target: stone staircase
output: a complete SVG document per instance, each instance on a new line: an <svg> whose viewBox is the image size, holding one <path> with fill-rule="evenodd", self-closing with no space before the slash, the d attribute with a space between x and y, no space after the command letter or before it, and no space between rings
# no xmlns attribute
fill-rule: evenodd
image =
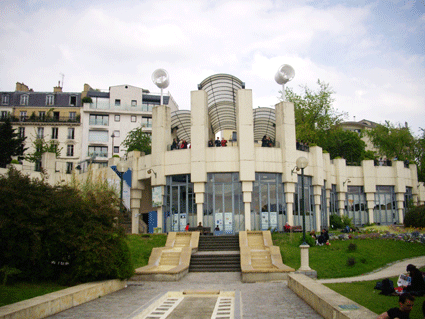
<svg viewBox="0 0 425 319"><path fill-rule="evenodd" d="M239 237L237 236L200 236L198 247L198 251L194 254L192 254L189 268L189 272L240 272L241 270L240 264Z"/></svg>

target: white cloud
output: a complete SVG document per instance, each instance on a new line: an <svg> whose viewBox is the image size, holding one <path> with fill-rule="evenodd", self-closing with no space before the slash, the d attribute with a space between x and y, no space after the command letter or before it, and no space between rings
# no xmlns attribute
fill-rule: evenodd
<svg viewBox="0 0 425 319"><path fill-rule="evenodd" d="M280 87L274 82L274 75L280 64L291 64L296 72L296 77L288 85L295 88L305 84L314 89L318 78L330 84L336 92L335 106L342 111L347 111L358 119L369 118L374 121L387 120L407 121L417 128L425 116L424 54L396 40L408 36L423 39L425 15L419 15L416 20L402 22L407 26L392 37L382 33L376 13L377 3L363 4L361 0L349 5L304 1L291 2L281 1L158 1L148 0L141 2L128 1L114 2L110 1L74 2L69 5L41 0L22 2L5 0L0 16L0 65L3 72L0 77L0 90L13 90L15 81L24 82L36 90L50 90L60 78L59 73L65 73L65 90L81 92L84 82L105 90L110 86L124 83L158 91L150 79L152 72L159 67L167 69L171 79L169 90L181 108L190 108L190 94L205 77L217 73L229 73L240 78L254 94L254 106L269 106L275 104ZM394 2L388 10L393 10L404 3Z"/></svg>

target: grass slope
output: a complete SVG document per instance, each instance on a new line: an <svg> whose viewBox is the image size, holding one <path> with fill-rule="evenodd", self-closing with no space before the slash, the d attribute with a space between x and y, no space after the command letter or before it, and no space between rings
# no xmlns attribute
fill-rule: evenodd
<svg viewBox="0 0 425 319"><path fill-rule="evenodd" d="M332 240L330 246L314 246L309 248L309 264L311 268L317 271L319 279L348 277L360 275L373 271L395 261L407 258L411 258L425 255L425 245L418 243L410 243L402 241L379 239L352 239L350 240ZM300 253L299 244L302 234L273 233L273 239L274 245L280 246L283 262L285 264L296 269L300 268ZM348 251L348 247L351 243L356 245L357 249L353 252ZM346 261L350 258L354 258L355 262L354 266L348 266Z"/></svg>
<svg viewBox="0 0 425 319"><path fill-rule="evenodd" d="M378 294L380 291L374 289L377 281L364 281L366 282L344 283L340 283L326 284L324 285L339 293L378 314L385 312L391 308L398 307L398 296L386 296ZM425 297L416 297L414 306L410 315L410 318L424 318L421 308L422 304L425 300ZM392 280L395 286L397 285L398 276L396 277L391 277L390 280ZM425 268L420 270L424 272Z"/></svg>

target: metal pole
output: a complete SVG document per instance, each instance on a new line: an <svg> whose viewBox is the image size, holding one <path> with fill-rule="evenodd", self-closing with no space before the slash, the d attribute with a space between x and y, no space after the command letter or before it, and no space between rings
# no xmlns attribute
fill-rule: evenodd
<svg viewBox="0 0 425 319"><path fill-rule="evenodd" d="M123 178L124 172L120 172L120 210L123 215L123 209L124 211L123 206Z"/></svg>
<svg viewBox="0 0 425 319"><path fill-rule="evenodd" d="M301 182L302 190L302 200L301 205L303 217L303 227L302 225L303 233L303 244L306 244L305 224L305 206L304 189L304 168L301 168L302 184Z"/></svg>

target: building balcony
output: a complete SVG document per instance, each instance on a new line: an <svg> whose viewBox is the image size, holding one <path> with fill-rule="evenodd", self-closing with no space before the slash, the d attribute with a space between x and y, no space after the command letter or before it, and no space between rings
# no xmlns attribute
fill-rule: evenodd
<svg viewBox="0 0 425 319"><path fill-rule="evenodd" d="M108 103L100 102L95 102L93 103L85 103L85 108L87 104L90 111L91 110L100 110L98 111L106 110L136 112L152 112L152 108L156 105L151 104L133 105L110 105L108 101Z"/></svg>
<svg viewBox="0 0 425 319"><path fill-rule="evenodd" d="M18 117L14 116L9 117L10 121L13 123L80 123L80 117L78 114L75 118L63 117L47 117L49 116L42 117L22 116ZM1 119L0 117L0 122L4 122L7 118L3 117Z"/></svg>

